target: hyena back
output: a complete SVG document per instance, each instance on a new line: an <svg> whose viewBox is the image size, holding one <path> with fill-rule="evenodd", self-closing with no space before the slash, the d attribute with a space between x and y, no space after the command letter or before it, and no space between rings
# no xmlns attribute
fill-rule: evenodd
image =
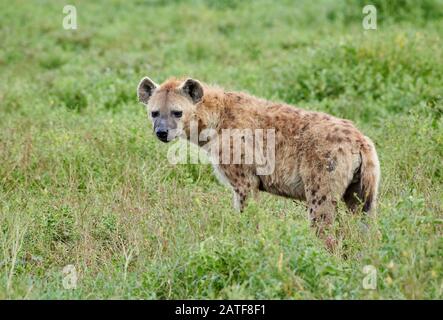
<svg viewBox="0 0 443 320"><path fill-rule="evenodd" d="M295 199L306 201L310 218L318 233L330 246L330 239L326 232L333 222L338 201L343 200L351 211L374 212L380 175L379 161L374 145L370 139L362 134L350 121L334 117L324 113L307 111L286 104L267 101L241 92L227 92L220 88L206 85L194 79L179 80L174 78L158 85L146 77L140 81L138 88L138 99L146 105L157 137L164 142L168 142L178 137L190 137L192 123L196 123L199 136L206 130L211 130L217 134L194 142L201 147L209 149L218 146L217 150L222 150L220 137L225 129L248 129L254 136L258 130L274 130L274 156L273 171L266 174L258 174L258 163L238 163L215 161L214 165L218 177L233 189L235 207L242 211L248 196L253 192L262 191ZM240 155L241 160L246 158L250 152L255 152L245 144ZM231 141L229 145L229 158L231 158L235 144ZM265 137L263 143L264 148L271 143Z"/></svg>

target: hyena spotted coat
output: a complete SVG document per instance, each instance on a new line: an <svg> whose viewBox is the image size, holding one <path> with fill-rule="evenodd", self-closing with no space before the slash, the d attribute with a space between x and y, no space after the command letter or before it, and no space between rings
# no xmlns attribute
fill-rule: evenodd
<svg viewBox="0 0 443 320"><path fill-rule="evenodd" d="M379 161L373 142L356 128L351 121L337 118L324 113L304 110L282 103L272 102L239 92L227 92L218 87L210 86L193 79L180 80L171 78L159 86L146 76L140 82L138 88L138 99L146 105L156 135L162 142L168 142L178 137L190 137L190 122L197 122L199 133L206 129L211 129L220 135L224 129L275 129L275 167L273 173L266 175L258 175L256 164L214 164L218 176L232 187L234 195L234 206L242 212L247 198L252 192L263 191L282 196L306 201L310 218L318 233L329 247L331 241L325 230L333 223L338 200L343 200L351 211L355 212L361 208L363 212L372 212L375 208L380 175ZM202 147L215 143L221 143L219 139L196 142ZM250 151L245 147L242 158Z"/></svg>

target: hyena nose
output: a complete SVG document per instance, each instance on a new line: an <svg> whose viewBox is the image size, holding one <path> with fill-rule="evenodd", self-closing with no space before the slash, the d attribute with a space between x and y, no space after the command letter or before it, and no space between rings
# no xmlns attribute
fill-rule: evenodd
<svg viewBox="0 0 443 320"><path fill-rule="evenodd" d="M168 131L166 130L157 130L156 133L157 137L163 142L167 142L168 135Z"/></svg>

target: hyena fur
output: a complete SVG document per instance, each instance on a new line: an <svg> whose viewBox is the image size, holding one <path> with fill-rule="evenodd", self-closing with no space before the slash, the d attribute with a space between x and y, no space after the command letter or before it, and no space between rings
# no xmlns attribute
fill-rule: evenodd
<svg viewBox="0 0 443 320"><path fill-rule="evenodd" d="M191 123L197 123L198 135L208 128L218 135L193 142L204 148L222 142L218 137L227 129L252 129L253 135L255 129L274 130L275 154L273 171L269 174L258 174L258 163L224 163L219 159L213 163L218 177L231 186L234 194L234 207L242 211L249 194L259 191L264 191L281 196L306 201L310 219L319 236L326 241L326 246L333 246L331 238L326 232L333 223L338 201L343 200L351 212L361 210L366 213L374 212L376 203L380 176L380 166L373 142L356 128L351 121L342 119L323 113L304 110L282 103L267 101L242 92L228 92L219 87L207 85L197 80L172 78L159 85L146 76L138 85L138 100L146 105L149 117L152 121L154 132L161 141L168 142L178 137L190 137ZM239 158L244 159L252 150L246 144ZM266 136L262 145L267 146ZM235 143L230 143L230 149L234 147Z"/></svg>

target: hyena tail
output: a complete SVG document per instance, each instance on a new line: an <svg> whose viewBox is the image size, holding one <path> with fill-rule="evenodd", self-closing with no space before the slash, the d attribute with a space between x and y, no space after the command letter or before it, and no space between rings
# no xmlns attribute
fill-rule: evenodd
<svg viewBox="0 0 443 320"><path fill-rule="evenodd" d="M365 212L374 211L376 204L380 178L380 166L377 154L373 142L367 137L365 137L367 144L365 144L361 150L360 154L362 159L360 171L360 180L359 197L363 202L363 211Z"/></svg>

